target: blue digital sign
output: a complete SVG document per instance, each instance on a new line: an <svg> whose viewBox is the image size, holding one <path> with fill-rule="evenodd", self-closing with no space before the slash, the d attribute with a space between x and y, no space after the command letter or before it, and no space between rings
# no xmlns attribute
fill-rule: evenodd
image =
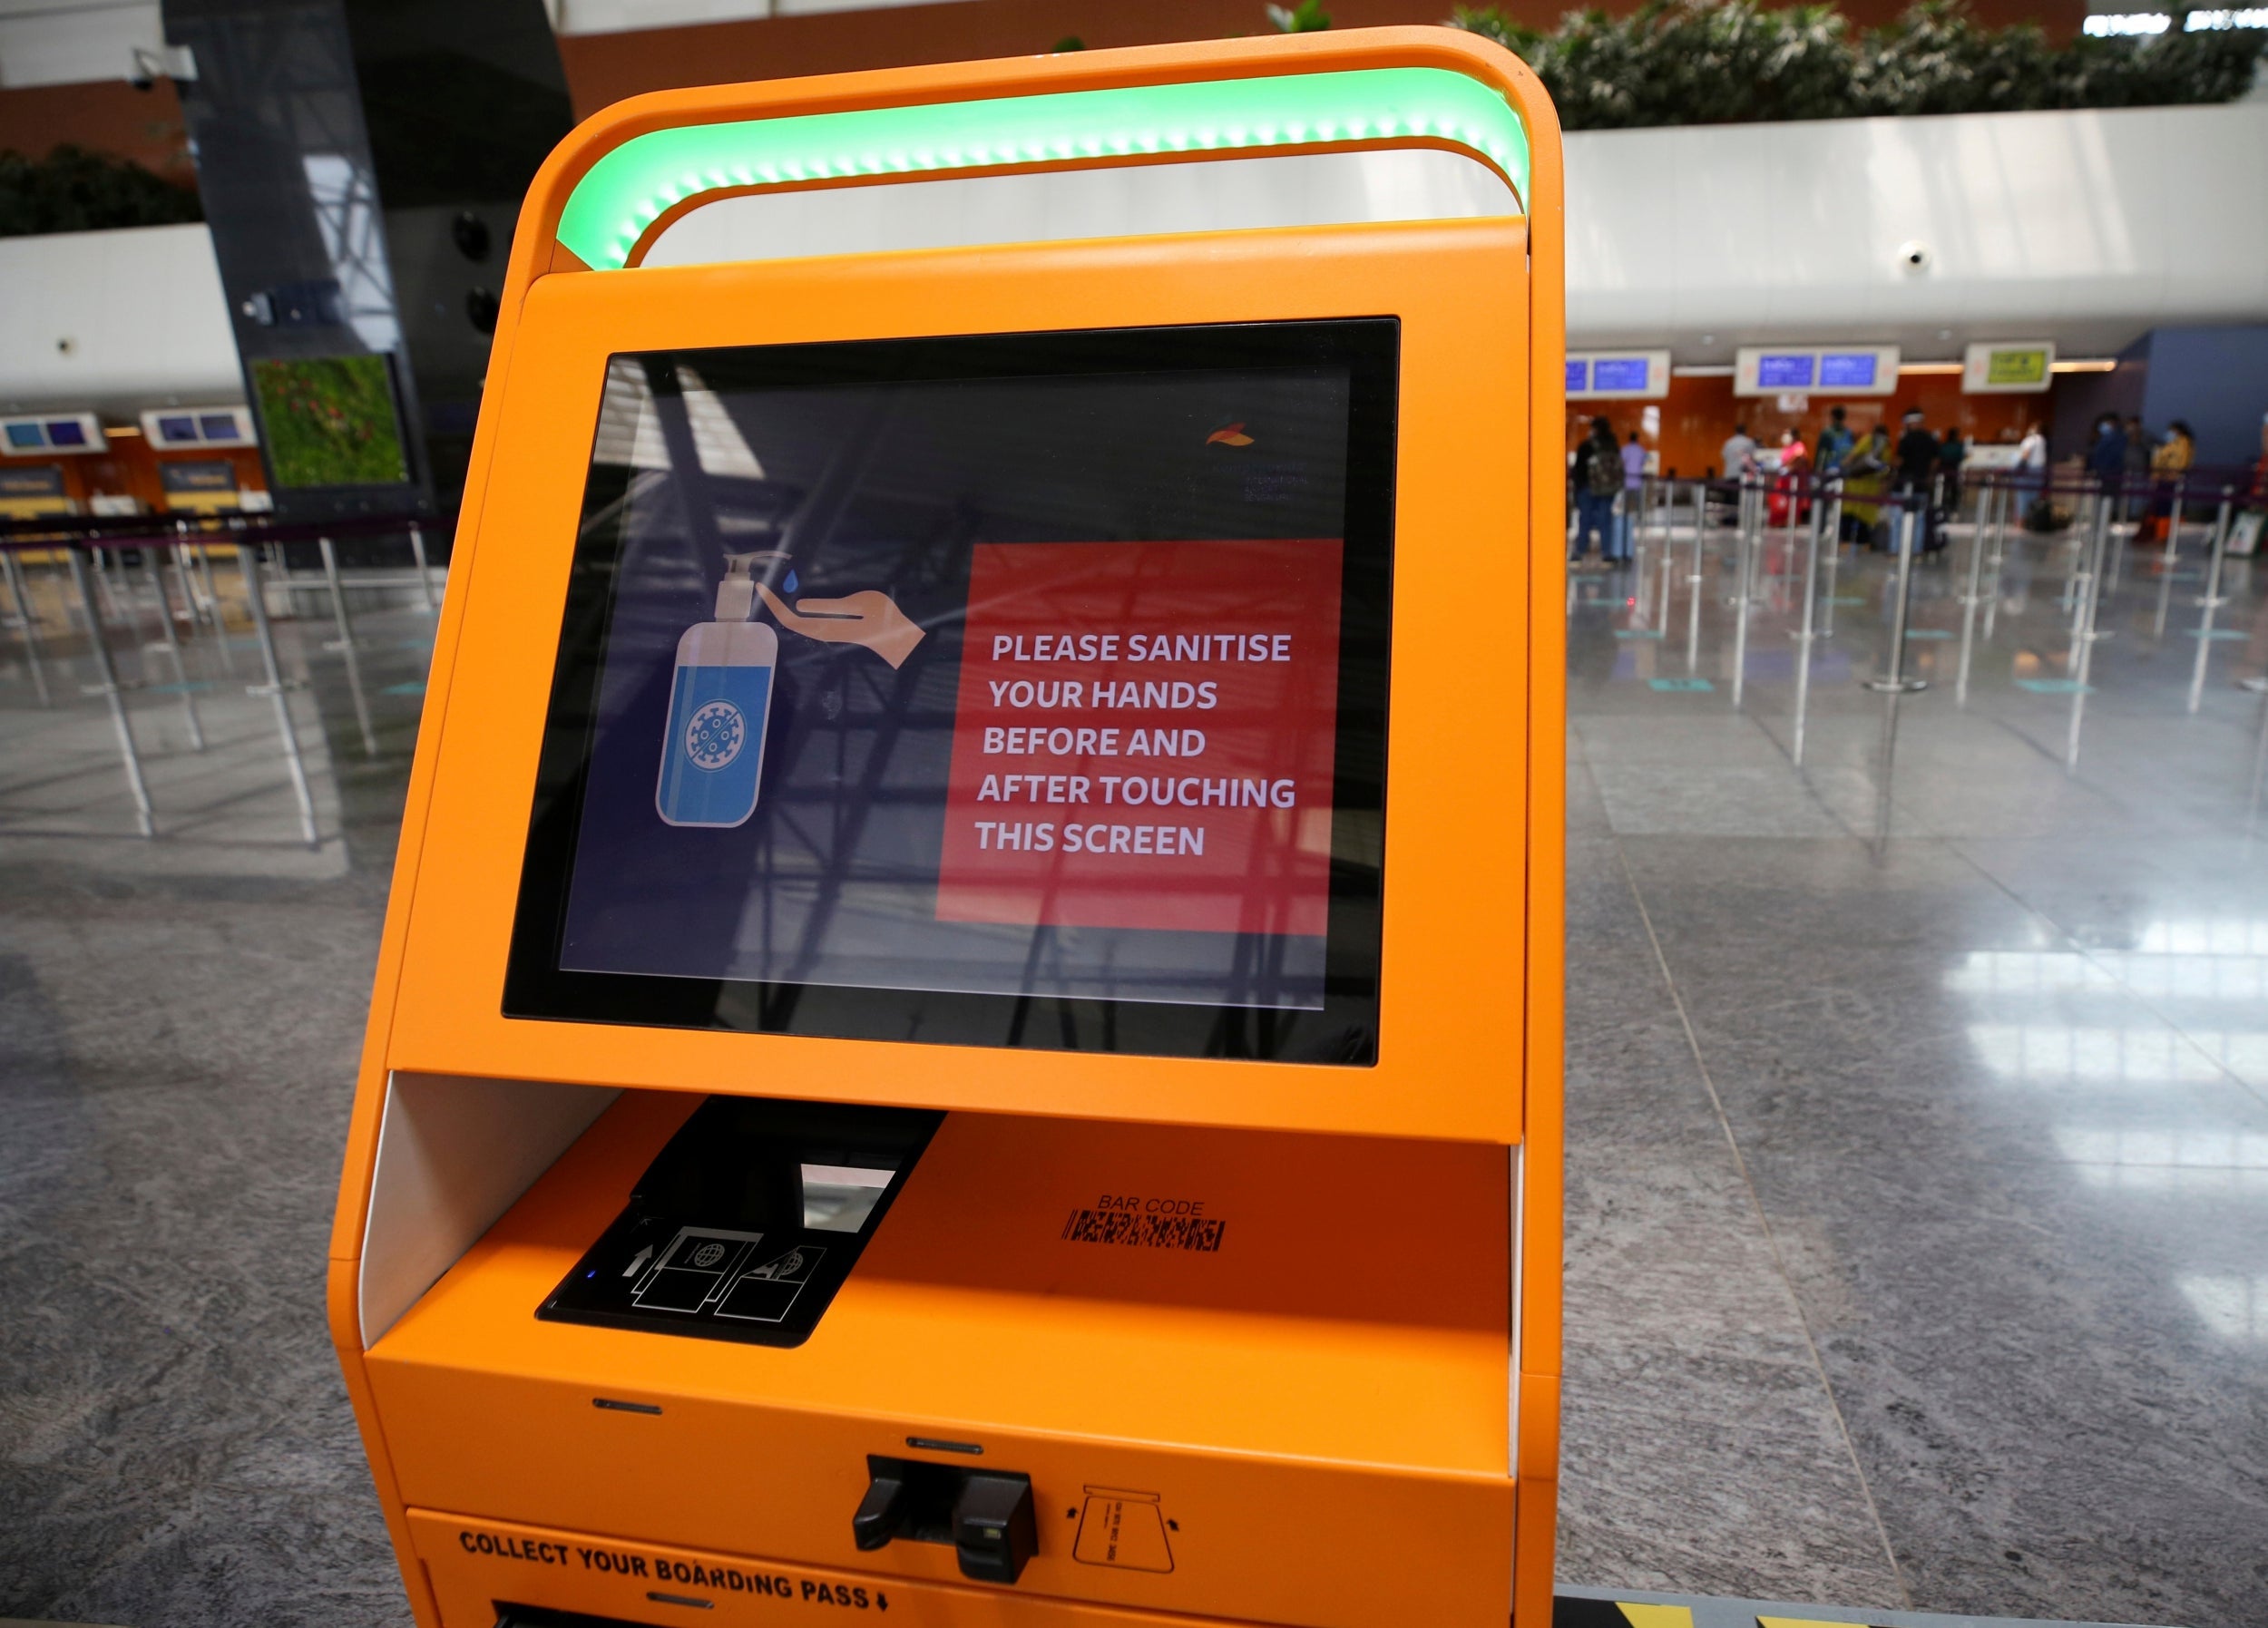
<svg viewBox="0 0 2268 1628"><path fill-rule="evenodd" d="M1822 389L1834 387L1870 389L1875 385L1879 357L1875 352L1868 351L1854 353L1826 353L1820 357L1819 379Z"/></svg>
<svg viewBox="0 0 2268 1628"><path fill-rule="evenodd" d="M1759 357L1757 365L1757 384L1760 388L1787 390L1808 389L1813 385L1815 356L1805 354L1765 355Z"/></svg>
<svg viewBox="0 0 2268 1628"><path fill-rule="evenodd" d="M1566 390L1570 393L1585 391L1588 387L1589 365L1585 360L1570 359L1566 362Z"/></svg>
<svg viewBox="0 0 2268 1628"><path fill-rule="evenodd" d="M1647 387L1649 372L1647 360L1644 356L1600 358L1592 366L1593 388L1598 391L1619 391L1642 392Z"/></svg>

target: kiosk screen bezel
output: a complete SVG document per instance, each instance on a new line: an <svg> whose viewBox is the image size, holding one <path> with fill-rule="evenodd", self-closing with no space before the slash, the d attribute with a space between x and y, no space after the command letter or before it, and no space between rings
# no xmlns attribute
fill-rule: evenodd
<svg viewBox="0 0 2268 1628"><path fill-rule="evenodd" d="M1401 351L1399 317L1358 317L692 348L660 353L770 389L1334 367L1346 375L1348 396L1333 814L1361 816L1360 858L1336 841L1330 868L1323 999L1320 1009L1187 1003L697 978L561 969L563 941L623 526L590 523L616 496L588 476L550 692L501 1003L505 1019L966 1044L998 1048L1369 1066L1378 1061L1387 705Z"/></svg>

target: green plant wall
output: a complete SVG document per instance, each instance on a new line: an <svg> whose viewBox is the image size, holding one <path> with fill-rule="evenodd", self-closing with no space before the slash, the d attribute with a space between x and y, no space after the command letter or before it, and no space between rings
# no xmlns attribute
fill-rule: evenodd
<svg viewBox="0 0 2268 1628"><path fill-rule="evenodd" d="M1495 39L1523 57L1549 88L1566 129L1576 130L1893 115L2225 102L2248 91L2268 35L2258 30L2182 32L2178 14L2173 29L2156 37L2079 38L2064 46L2052 45L2035 25L1992 29L1978 24L1956 0L1922 0L1888 27L1854 32L1832 5L1812 4L1769 11L1749 0L1651 0L1621 19L1597 10L1570 12L1548 34L1513 23L1495 6L1459 8L1452 24Z"/></svg>
<svg viewBox="0 0 2268 1628"><path fill-rule="evenodd" d="M127 160L67 144L55 147L44 160L34 160L15 151L0 151L0 238L180 223L202 219L200 198L194 190L175 184Z"/></svg>

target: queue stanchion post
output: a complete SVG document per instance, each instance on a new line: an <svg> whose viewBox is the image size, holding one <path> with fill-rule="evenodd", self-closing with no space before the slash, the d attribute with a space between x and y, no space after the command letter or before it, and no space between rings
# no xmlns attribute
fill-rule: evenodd
<svg viewBox="0 0 2268 1628"><path fill-rule="evenodd" d="M1802 766L1807 720L1808 694L1811 677L1816 580L1823 510L1815 501L1811 508L1803 589L1803 600L1800 630L1792 636L1797 645L1796 695L1791 752L1793 765Z"/></svg>
<svg viewBox="0 0 2268 1628"><path fill-rule="evenodd" d="M2178 537L2184 520L2186 482L2185 477L2175 483L2164 546L2159 558L2159 591L2154 614L2153 639L2162 642L2165 630L2173 581L2178 559Z"/></svg>
<svg viewBox="0 0 2268 1628"><path fill-rule="evenodd" d="M2010 516L2016 507L2018 490L2014 485L1996 482L1991 557L1987 593L1983 638L1989 645L1994 638L2000 599L2000 586L2005 569L2006 546Z"/></svg>
<svg viewBox="0 0 2268 1628"><path fill-rule="evenodd" d="M238 546L238 559L244 580L256 642L260 651L266 682L247 687L248 695L269 697L273 704L279 733L298 804L304 839L311 849L320 846L313 798L288 699L289 686L285 679L267 609L255 545L244 541Z"/></svg>
<svg viewBox="0 0 2268 1628"><path fill-rule="evenodd" d="M35 692L41 707L53 707L53 696L45 670L44 655L37 627L37 611L30 597L26 576L14 551L0 545L0 577L5 577L13 611L10 620L22 639Z"/></svg>
<svg viewBox="0 0 2268 1628"><path fill-rule="evenodd" d="M223 673L232 678L235 674L234 659L224 610L212 569L209 551L202 542L190 544L196 570L202 588L205 602L210 607L210 619Z"/></svg>
<svg viewBox="0 0 2268 1628"><path fill-rule="evenodd" d="M337 567L335 545L328 535L318 538L319 550L338 635L337 639L327 642L325 648L340 653L344 659L351 701L367 757L377 757L378 748L360 670L357 644L347 610L342 580Z"/></svg>
<svg viewBox="0 0 2268 1628"><path fill-rule="evenodd" d="M1977 610L1980 600L1982 560L1987 543L1987 518L1990 504L1989 490L1980 485L1977 494L1975 516L1970 543L1967 590L1962 597L1963 617L1956 688L1956 705L1966 707L1971 667Z"/></svg>
<svg viewBox="0 0 2268 1628"><path fill-rule="evenodd" d="M184 619L193 636L204 619L200 606L195 584L190 573L186 557L184 540L188 528L185 520L176 519L174 539L168 550L168 560L181 593Z"/></svg>
<svg viewBox="0 0 2268 1628"><path fill-rule="evenodd" d="M2087 588L2081 606L2077 636L2089 645L2113 637L2112 631L2100 626L2100 615L2104 595L2115 587L2111 558L2118 548L2115 519L2107 512L2094 540Z"/></svg>
<svg viewBox="0 0 2268 1628"><path fill-rule="evenodd" d="M433 588L425 545L421 523L414 519L408 525L409 540L425 608L428 614L437 614L438 602Z"/></svg>
<svg viewBox="0 0 2268 1628"><path fill-rule="evenodd" d="M1883 694L1905 694L1925 689L1927 680L1906 676L1904 670L1911 586L1911 570L1915 547L1915 518L1911 497L1886 496L1885 502L1898 503L1900 511L1897 525L1898 562L1887 669L1881 675L1866 681L1868 687Z"/></svg>
<svg viewBox="0 0 2268 1628"><path fill-rule="evenodd" d="M2118 595L2118 572L2126 560L2126 550L2118 546L2118 526L2122 526L2121 515L2135 512L2135 482L2123 480L2118 484L2118 511L2103 529L2103 545L2096 552L2096 574L2101 580L2096 590L2096 601L2103 598L2103 594ZM2146 495L2144 510L2150 508L2150 499Z"/></svg>
<svg viewBox="0 0 2268 1628"><path fill-rule="evenodd" d="M2248 797L2245 830L2248 840L2257 834L2260 808L2263 798L2264 784L2268 784L2268 677L2244 679L2243 687L2260 697L2259 719L2256 728L2255 748Z"/></svg>
<svg viewBox="0 0 2268 1628"><path fill-rule="evenodd" d="M1742 484L1741 522L1736 530L1735 619L1731 704L1738 711L1744 703L1746 649L1752 605L1750 589L1753 566L1754 541L1750 531L1750 483L1745 476Z"/></svg>
<svg viewBox="0 0 2268 1628"><path fill-rule="evenodd" d="M1701 605L1706 580L1703 561L1706 511L1706 483L1696 479L1693 490L1694 528L1692 566L1687 577L1687 671L1689 678L1697 672L1697 650Z"/></svg>
<svg viewBox="0 0 2268 1628"><path fill-rule="evenodd" d="M2104 500L2097 486L2081 492L2068 536L2060 546L2065 555L2065 579L2058 603L2059 609L2066 614L2073 613L2077 599L2077 579L2086 548L2087 539L2090 537Z"/></svg>
<svg viewBox="0 0 2268 1628"><path fill-rule="evenodd" d="M160 639L143 646L145 655L162 650L174 670L176 685L182 703L187 736L192 750L201 752L207 747L164 580L164 574L157 561L157 547L153 542L142 550L144 569L156 600L161 632Z"/></svg>
<svg viewBox="0 0 2268 1628"><path fill-rule="evenodd" d="M1755 559L1760 535L1760 510L1756 501L1755 476L1744 474L1741 482L1736 530L1739 570L1738 591L1744 603L1753 598Z"/></svg>
<svg viewBox="0 0 2268 1628"><path fill-rule="evenodd" d="M144 839L155 836L154 811L124 703L123 695L96 609L97 595L82 549L68 543L64 545L68 566L90 627L90 652L99 681L86 689L105 698L119 744L123 768L136 806L139 829Z"/></svg>
<svg viewBox="0 0 2268 1628"><path fill-rule="evenodd" d="M1838 473L1827 483L1829 512L1827 521L1827 572L1819 636L1823 639L1833 638L1833 623L1843 537L1843 479Z"/></svg>
<svg viewBox="0 0 2268 1628"><path fill-rule="evenodd" d="M227 656L225 629L221 621L218 601L195 570L191 529L186 519L176 519L174 539L168 551L181 592L187 622L193 637L200 628L209 627L220 650L224 671L233 671Z"/></svg>
<svg viewBox="0 0 2268 1628"><path fill-rule="evenodd" d="M2069 670L2073 680L2071 711L2068 732L2066 759L2067 772L2076 771L2079 756L2086 698L2090 690L2092 650L2098 638L2107 637L2096 626L2106 570L2103 555L2112 535L2109 506L2100 506L2088 580L2080 603L2078 624L2074 628Z"/></svg>
<svg viewBox="0 0 2268 1628"><path fill-rule="evenodd" d="M92 548L92 570L94 590L93 599L84 603L91 630L95 628L103 619L131 623L132 619L122 612L117 593L110 580L103 552L98 545Z"/></svg>
<svg viewBox="0 0 2268 1628"><path fill-rule="evenodd" d="M2198 600L2202 616L2195 634L2197 645L2186 708L2191 715L2199 711L2214 633L2215 612L2227 600L2221 593L2226 543L2234 520L2234 489L2224 484L2216 514L2209 560L2205 592Z"/></svg>
<svg viewBox="0 0 2268 1628"><path fill-rule="evenodd" d="M1657 567L1658 609L1655 622L1656 629L1666 634L1670 612L1671 594L1671 579L1674 571L1676 549L1672 527L1669 523L1671 512L1665 498L1659 507L1663 522L1659 530L1659 551Z"/></svg>
<svg viewBox="0 0 2268 1628"><path fill-rule="evenodd" d="M2095 504L2091 526L2079 540L2071 600L2068 608L2070 617L2070 634L2074 648L2088 637L2092 619L2092 607L2097 592L2114 508L2107 500Z"/></svg>

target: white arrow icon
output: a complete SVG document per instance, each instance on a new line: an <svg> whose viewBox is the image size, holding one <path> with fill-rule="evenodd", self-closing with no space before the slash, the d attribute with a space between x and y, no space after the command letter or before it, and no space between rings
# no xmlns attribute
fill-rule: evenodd
<svg viewBox="0 0 2268 1628"><path fill-rule="evenodd" d="M642 1270L653 1253L652 1246L649 1245L642 1249L625 1270L621 1275L626 1278L634 1277Z"/></svg>

